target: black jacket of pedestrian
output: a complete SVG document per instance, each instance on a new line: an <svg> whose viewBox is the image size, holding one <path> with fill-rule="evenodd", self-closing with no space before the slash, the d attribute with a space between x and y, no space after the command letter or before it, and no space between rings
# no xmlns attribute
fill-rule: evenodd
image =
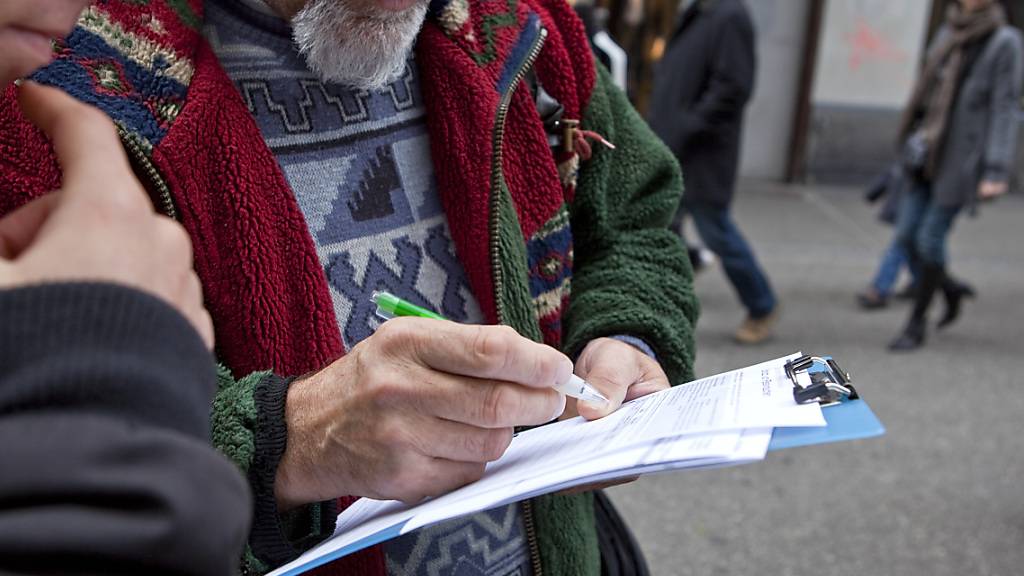
<svg viewBox="0 0 1024 576"><path fill-rule="evenodd" d="M209 445L209 408L216 384L216 367L203 342L185 318L159 299L127 288L96 284L58 284L0 291L0 574L98 574L227 575L236 572L248 531L251 499L245 480L233 465Z"/></svg>
<svg viewBox="0 0 1024 576"><path fill-rule="evenodd" d="M743 112L754 88L756 63L754 26L742 0L697 0L682 15L657 68L649 116L649 124L675 154L682 166L685 186L684 200L695 200L725 207L731 202L738 168Z"/></svg>

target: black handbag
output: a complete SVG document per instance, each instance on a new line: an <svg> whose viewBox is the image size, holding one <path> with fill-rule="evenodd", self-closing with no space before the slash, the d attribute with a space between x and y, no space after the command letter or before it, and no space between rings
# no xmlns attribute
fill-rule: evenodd
<svg viewBox="0 0 1024 576"><path fill-rule="evenodd" d="M644 555L633 534L612 503L602 490L596 490L594 496L595 518L601 558L601 576L649 576L650 574Z"/></svg>

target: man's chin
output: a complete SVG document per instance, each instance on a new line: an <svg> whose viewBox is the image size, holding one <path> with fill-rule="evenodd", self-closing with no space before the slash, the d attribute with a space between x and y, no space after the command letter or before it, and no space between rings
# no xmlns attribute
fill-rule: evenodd
<svg viewBox="0 0 1024 576"><path fill-rule="evenodd" d="M353 74L347 71L331 73L321 70L318 75L322 81L340 84L358 90L363 90L371 92L381 90L400 77L405 70L404 60L401 65L387 70L377 70L367 74Z"/></svg>
<svg viewBox="0 0 1024 576"><path fill-rule="evenodd" d="M361 89L379 89L401 75L426 13L426 0L372 0L374 4L389 3L393 6L405 8L392 12L379 7L363 8L341 1L321 0L307 5L292 21L295 41L311 69L325 81L339 83Z"/></svg>

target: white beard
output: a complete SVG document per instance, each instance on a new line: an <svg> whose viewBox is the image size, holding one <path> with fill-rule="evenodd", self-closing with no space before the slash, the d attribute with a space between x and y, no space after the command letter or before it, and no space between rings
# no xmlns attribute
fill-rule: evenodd
<svg viewBox="0 0 1024 576"><path fill-rule="evenodd" d="M340 83L357 88L371 90L380 89L399 76L404 70L406 60L425 18L428 2L422 1L401 12L388 11L373 6L354 8L352 0L311 0L295 16L292 21L294 40L310 67L323 81Z"/></svg>

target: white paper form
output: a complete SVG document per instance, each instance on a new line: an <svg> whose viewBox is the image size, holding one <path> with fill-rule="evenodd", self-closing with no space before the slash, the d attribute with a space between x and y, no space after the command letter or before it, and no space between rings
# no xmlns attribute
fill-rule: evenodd
<svg viewBox="0 0 1024 576"><path fill-rule="evenodd" d="M797 405L793 398L792 387L784 373L785 360L796 355L699 380L635 400L624 405L616 412L600 420L592 421L576 418L527 431L517 437L501 459L489 465L484 479L459 491L471 492L508 487L523 477L566 467L635 445L650 447L659 440L709 432L738 431L750 428L825 426L825 421L818 404ZM695 450L699 444L683 444Z"/></svg>
<svg viewBox="0 0 1024 576"><path fill-rule="evenodd" d="M578 460L572 465L530 466L530 473L524 474L498 488L478 487L474 484L472 490L460 489L461 497L438 498L440 506L428 506L417 512L401 532L405 533L450 518L496 507L551 492L595 482L597 478L604 480L626 477L644 472L645 467L663 464L670 455L677 461L729 458L735 451L743 432L731 431L725 433L680 437L650 444L636 445L626 449L606 449Z"/></svg>
<svg viewBox="0 0 1024 576"><path fill-rule="evenodd" d="M637 447L609 455L599 460L591 460L573 469L582 476L548 485L548 492L566 489L585 484L599 483L637 475L645 475L682 469L743 464L764 459L772 437L772 428L758 428L731 432L704 434L661 440L652 447ZM554 482L555 478L549 475L547 479ZM626 467L625 462L635 462ZM607 471L590 473L595 470Z"/></svg>
<svg viewBox="0 0 1024 576"><path fill-rule="evenodd" d="M414 516L409 529L551 491L554 486L578 485L594 474L623 472L618 476L629 476L634 467L642 466L660 441L682 437L678 443L670 443L676 460L724 458L732 454L743 429L779 426L825 426L819 405L797 405L793 399L792 385L784 375L784 359L693 382L630 402L608 417L593 422L578 418L530 430L516 437L501 459L489 465L482 479L424 505ZM693 436L702 433L727 431L732 435ZM636 452L626 452L631 447L639 448ZM788 393L780 393L788 385ZM598 462L606 468L598 470Z"/></svg>
<svg viewBox="0 0 1024 576"><path fill-rule="evenodd" d="M783 368L788 357L689 383L627 403L609 417L590 422L577 418L527 431L516 437L502 458L489 465L482 480L416 506L362 499L339 516L335 536L272 575L296 574L347 547L346 553L379 542L385 532L391 537L433 523L575 485L636 474L695 466L721 465L763 458L772 426L825 426L819 405L796 405Z"/></svg>
<svg viewBox="0 0 1024 576"><path fill-rule="evenodd" d="M611 441L619 446L682 434L764 427L802 427L825 426L825 421L818 404L798 405L793 398L792 385L785 373L785 360L800 357L798 353L783 358L705 378L636 400L624 406L622 412L635 403L658 403L633 419L628 412L624 417L628 419Z"/></svg>

